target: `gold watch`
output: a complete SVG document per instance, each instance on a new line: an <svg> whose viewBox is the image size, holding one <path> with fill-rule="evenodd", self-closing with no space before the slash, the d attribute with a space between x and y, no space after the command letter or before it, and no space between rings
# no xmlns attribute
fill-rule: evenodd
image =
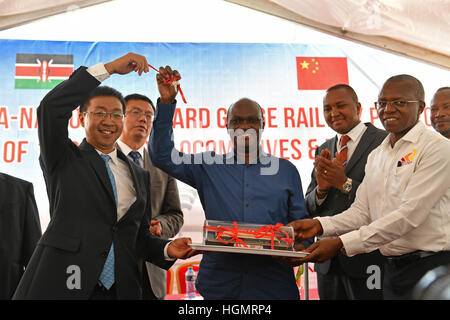
<svg viewBox="0 0 450 320"><path fill-rule="evenodd" d="M343 185L343 189L342 191L347 194L349 194L351 192L352 188L352 179L348 177L346 181Z"/></svg>

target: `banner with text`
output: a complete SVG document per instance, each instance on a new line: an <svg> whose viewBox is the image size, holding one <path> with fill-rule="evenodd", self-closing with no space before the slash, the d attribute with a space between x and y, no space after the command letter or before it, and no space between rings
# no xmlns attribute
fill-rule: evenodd
<svg viewBox="0 0 450 320"><path fill-rule="evenodd" d="M182 75L181 85L187 101L185 105L179 97L174 122L175 146L186 154L212 150L222 154L231 150L231 143L226 130L226 113L230 104L242 97L247 97L257 101L263 108L266 126L262 139L262 145L266 152L292 161L300 171L304 193L310 181L314 149L335 134L327 126L322 113L322 98L327 88L338 83L348 83L356 89L362 103L361 119L381 127L373 104L381 84L366 76L381 66L383 62L352 52L351 56L343 48L325 45L210 43L131 43L9 40L0 40L0 171L33 182L44 230L49 222L47 193L38 160L39 152L36 111L41 99L55 86L66 79L80 66L91 66L99 62L109 62L129 52L135 52L146 56L149 63L156 67L169 65ZM125 95L133 93L145 94L155 102L158 96L154 70L140 77L135 73L123 76L114 75L103 83L117 89ZM193 212L185 220L188 225L203 224L203 214L194 190L180 183L180 194L184 209ZM77 108L69 124L69 133L72 140L80 143L85 134L78 119ZM424 123L430 124L426 109Z"/></svg>

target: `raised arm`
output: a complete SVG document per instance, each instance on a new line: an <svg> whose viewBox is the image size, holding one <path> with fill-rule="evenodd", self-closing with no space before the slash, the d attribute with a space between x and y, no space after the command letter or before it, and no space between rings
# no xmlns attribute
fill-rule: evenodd
<svg viewBox="0 0 450 320"><path fill-rule="evenodd" d="M176 86L167 82L166 79L172 79L179 80L181 77L177 70L173 70L168 65L166 68L160 67L160 73L156 76L160 97L157 103L157 108L151 133L149 137L149 154L154 165L175 178L188 184L195 188L196 182L194 171L196 170L195 163L201 163L201 159L196 162L196 155L184 154L175 149L173 139L173 118L176 106L176 102L175 98L177 93Z"/></svg>
<svg viewBox="0 0 450 320"><path fill-rule="evenodd" d="M63 156L69 146L74 146L68 137L68 123L72 115L72 111L78 107L101 82L113 74L126 74L134 71L140 74L149 71L147 61L145 57L134 53L129 53L121 57L104 65L100 64L94 66L90 68L82 67L78 68L68 79L57 86L44 97L37 109L38 125L38 131L41 155L41 162L47 171L51 171Z"/></svg>

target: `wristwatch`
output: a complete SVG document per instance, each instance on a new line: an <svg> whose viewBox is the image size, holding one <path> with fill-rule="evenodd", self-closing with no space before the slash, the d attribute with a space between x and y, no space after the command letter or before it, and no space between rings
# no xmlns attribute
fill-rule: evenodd
<svg viewBox="0 0 450 320"><path fill-rule="evenodd" d="M342 191L347 194L349 194L351 192L352 188L352 180L351 178L347 178L346 182L343 185L343 189Z"/></svg>

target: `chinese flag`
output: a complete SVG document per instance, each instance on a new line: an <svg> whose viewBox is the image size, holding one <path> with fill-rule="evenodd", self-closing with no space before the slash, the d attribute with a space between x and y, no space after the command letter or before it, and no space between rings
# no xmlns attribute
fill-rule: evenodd
<svg viewBox="0 0 450 320"><path fill-rule="evenodd" d="M300 90L325 90L336 84L348 84L348 80L347 57L296 57L298 88Z"/></svg>

